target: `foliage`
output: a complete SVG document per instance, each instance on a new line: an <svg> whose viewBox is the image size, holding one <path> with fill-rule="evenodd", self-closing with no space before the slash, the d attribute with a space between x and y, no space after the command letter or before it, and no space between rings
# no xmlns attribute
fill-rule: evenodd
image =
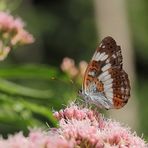
<svg viewBox="0 0 148 148"><path fill-rule="evenodd" d="M46 122L51 126L55 125L55 120L52 116L53 109L60 109L62 106L62 104L66 104L68 100L63 98L74 99L74 96L73 89L71 89L70 82L68 85L66 82L67 76L63 74L63 77L58 70L54 68L41 65L26 65L24 66L13 66L5 67L0 69L0 100L1 104L0 113L0 119L1 121L0 126L1 130L1 134L5 134L16 131L23 130L27 132L29 126L31 127L35 126L33 125L46 127ZM52 80L53 76L66 81L61 82L57 80ZM69 93L73 94L73 95L69 96ZM67 92L64 92L66 88ZM5 79L10 79L8 80Z"/></svg>
<svg viewBox="0 0 148 148"><path fill-rule="evenodd" d="M62 85L57 82L53 80L52 81L53 77L58 77L58 79L62 79L66 81L68 77L60 72L58 69L51 67L40 65L35 65L31 64L25 65L17 65L9 64L8 66L4 65L1 65L0 74L0 101L1 105L0 112L0 116L1 124L0 122L1 133L5 136L10 133L17 131L22 130L26 133L28 132L28 127L40 126L41 127L46 127L46 121L49 126L56 126L56 121L52 115L53 109L61 108L61 104L66 104L68 100L66 99L56 99L59 98L68 98L69 93L73 94L69 86L70 84L67 85L65 81ZM1 42L0 51L0 59L1 61L5 59L10 51L15 48L19 46L19 47L25 44L31 44L34 40L33 36L27 32L24 28L24 24L22 20L18 18L14 18L10 13L4 11L0 13L0 44ZM73 98L72 94L70 97ZM66 90L64 94L64 90Z"/></svg>
<svg viewBox="0 0 148 148"><path fill-rule="evenodd" d="M138 57L144 60L144 62L147 62L148 50L147 51L148 45L148 32L147 28L148 24L147 14L148 4L147 0L138 1L132 0L130 0L128 4L129 12L130 16L129 18L131 26L132 33L131 31L131 33L133 37L134 41L135 49L137 53Z"/></svg>
<svg viewBox="0 0 148 148"><path fill-rule="evenodd" d="M146 0L142 0L140 1L136 0L131 0L127 3L128 8L130 25L132 38L133 38L133 42L135 53L135 63L137 75L138 78L136 82L136 90L138 98L140 115L140 120L141 124L140 129L142 132L143 130L144 136L148 136L148 131L147 133L148 126L148 122L147 118L148 110L147 106L148 102L148 96L147 92L148 88L148 76L147 78L148 72L148 68L147 70L148 62L148 38L148 30L147 28L148 24L147 13L148 5L148 1Z"/></svg>

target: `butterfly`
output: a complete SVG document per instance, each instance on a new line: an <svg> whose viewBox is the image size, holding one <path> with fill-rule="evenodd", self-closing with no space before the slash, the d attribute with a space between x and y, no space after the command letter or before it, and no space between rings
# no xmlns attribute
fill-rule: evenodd
<svg viewBox="0 0 148 148"><path fill-rule="evenodd" d="M97 48L93 56L86 69L84 76L81 93L81 96L83 96L84 100L89 103L94 104L100 108L111 109L113 108L118 109L122 107L127 103L130 96L130 84L129 79L127 73L123 70L122 65L122 57L121 50L120 46L117 45L115 40L112 37L108 36L103 39L100 44Z"/></svg>

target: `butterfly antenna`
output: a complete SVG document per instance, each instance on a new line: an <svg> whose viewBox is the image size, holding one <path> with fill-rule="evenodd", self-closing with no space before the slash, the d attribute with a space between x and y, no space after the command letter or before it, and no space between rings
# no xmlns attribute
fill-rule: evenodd
<svg viewBox="0 0 148 148"><path fill-rule="evenodd" d="M64 80L66 79L60 79L55 77L51 77L51 80L61 82L65 84L69 84L68 85L70 84L71 88L73 91L73 92L77 92L75 94L77 95L73 95L76 97L76 101L78 97L78 93L77 93L79 89L78 84L76 84L76 82L74 80L70 79ZM73 100L75 99L73 98L72 98Z"/></svg>
<svg viewBox="0 0 148 148"><path fill-rule="evenodd" d="M68 81L70 85L71 83L71 86L73 86L75 92L77 92L77 96L76 97L80 96L78 94L79 89L80 90L78 86L75 81L74 81L71 79L69 79Z"/></svg>
<svg viewBox="0 0 148 148"><path fill-rule="evenodd" d="M59 82L66 83L66 81L55 77L51 77L51 80L58 80ZM75 84L75 86L76 86L76 83L72 79L69 79L68 82L69 84L72 84L72 86ZM75 87L76 88L76 87Z"/></svg>

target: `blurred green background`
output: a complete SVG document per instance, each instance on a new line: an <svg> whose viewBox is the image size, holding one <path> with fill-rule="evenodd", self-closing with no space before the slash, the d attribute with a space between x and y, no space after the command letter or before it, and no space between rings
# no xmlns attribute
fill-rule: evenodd
<svg viewBox="0 0 148 148"><path fill-rule="evenodd" d="M76 81L73 85L70 81L70 77L68 75L61 71L60 66L64 57L69 57L74 59L77 65L82 60L90 61L89 60L100 38L95 21L94 2L90 0L42 0L44 1L36 0L12 0L0 0L0 10L9 10L12 15L21 17L24 21L29 32L32 33L35 38L35 43L21 47L15 50L12 50L6 59L0 63L0 132L4 137L8 134L23 130L26 135L28 131L28 127L40 127L47 128L46 122L51 126L55 126L55 121L52 116L52 111L62 109L71 100L76 98L78 88L81 88L81 81ZM144 0L139 1L137 0L129 0L126 4L126 8L134 53L134 64L136 71L136 77L135 81L136 87L136 95L139 106L139 114L137 118L140 123L138 130L137 128L138 133L144 133L144 137L148 137L148 92L147 94L148 86L148 26L148 1Z"/></svg>

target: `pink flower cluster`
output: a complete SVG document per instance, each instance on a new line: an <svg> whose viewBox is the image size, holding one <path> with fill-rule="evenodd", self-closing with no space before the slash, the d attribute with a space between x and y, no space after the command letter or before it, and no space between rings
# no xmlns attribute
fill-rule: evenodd
<svg viewBox="0 0 148 148"><path fill-rule="evenodd" d="M19 18L15 18L7 12L5 12L1 11L0 14L0 60L6 59L5 58L9 52L12 48L13 47L17 45L28 44L29 44L35 41L34 40L33 36L24 29L25 25L23 21Z"/></svg>
<svg viewBox="0 0 148 148"><path fill-rule="evenodd" d="M108 148L112 147L121 148L144 148L148 147L144 141L139 137L135 135L137 134L132 134L130 130L128 128L121 126L121 124L110 119L108 119L104 118L101 114L96 111L91 110L87 108L83 108L79 107L78 106L73 104L69 107L65 109L58 112L55 112L55 117L59 120L60 130L59 128L59 133L68 140L70 140L74 141L75 145L75 146L82 147L87 147L92 148L90 147L99 148Z"/></svg>
<svg viewBox="0 0 148 148"><path fill-rule="evenodd" d="M11 136L6 140L1 139L0 142L0 147L11 148L37 148L92 148L147 148L148 146L144 140L136 135L135 133L133 134L128 128L121 126L121 124L110 119L108 119L104 118L101 114L96 111L86 108L80 107L74 104L73 104L68 107L64 109L54 113L54 116L58 119L59 123L59 127L57 128L51 128L49 132L44 132L40 130L32 130L29 135L29 136L25 138L21 133L14 135L16 136Z"/></svg>
<svg viewBox="0 0 148 148"><path fill-rule="evenodd" d="M29 132L31 133L27 136L29 137L24 137L22 133L21 132L13 136L9 136L8 140L5 140L1 139L0 142L0 148L71 148L73 147L73 143L69 141L68 142L65 138L51 132L43 132L43 131L39 129L35 129Z"/></svg>
<svg viewBox="0 0 148 148"><path fill-rule="evenodd" d="M62 62L61 67L61 69L65 72L72 78L76 78L77 77L78 79L79 75L81 78L84 74L85 70L87 66L87 62L83 61L80 62L78 66L75 65L75 61L72 59L68 57L65 57Z"/></svg>

